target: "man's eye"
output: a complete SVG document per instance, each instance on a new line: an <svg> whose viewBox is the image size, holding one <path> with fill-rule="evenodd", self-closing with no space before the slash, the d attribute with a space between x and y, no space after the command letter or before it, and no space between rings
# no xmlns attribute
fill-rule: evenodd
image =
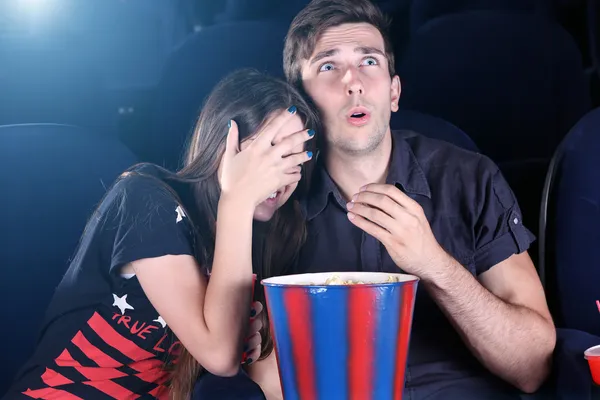
<svg viewBox="0 0 600 400"><path fill-rule="evenodd" d="M326 63L320 66L322 67L319 68L319 72L329 71L334 69L334 67L332 63Z"/></svg>
<svg viewBox="0 0 600 400"><path fill-rule="evenodd" d="M362 65L367 65L365 66L374 65L378 65L378 63L377 59L373 58L374 57L370 57L363 60Z"/></svg>

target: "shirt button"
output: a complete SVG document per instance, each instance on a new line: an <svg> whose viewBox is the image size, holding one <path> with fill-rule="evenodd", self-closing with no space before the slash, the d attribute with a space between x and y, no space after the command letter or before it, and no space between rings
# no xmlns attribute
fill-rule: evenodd
<svg viewBox="0 0 600 400"><path fill-rule="evenodd" d="M513 222L515 225L519 223L519 219L515 217L513 221Z"/></svg>

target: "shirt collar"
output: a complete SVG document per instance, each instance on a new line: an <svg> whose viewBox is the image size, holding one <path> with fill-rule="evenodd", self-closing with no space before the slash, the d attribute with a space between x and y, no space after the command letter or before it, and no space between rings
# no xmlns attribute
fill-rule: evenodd
<svg viewBox="0 0 600 400"><path fill-rule="evenodd" d="M415 134L411 132L392 131L392 143L393 147L389 172L386 181L387 184L399 185L404 192L421 195L431 198L431 191L426 177L409 143L404 139ZM317 162L310 190L307 197L304 202L304 206L307 220L311 220L321 213L326 207L329 201L330 195L334 198L342 208L345 208L345 203L335 183L327 171L323 161L317 158Z"/></svg>

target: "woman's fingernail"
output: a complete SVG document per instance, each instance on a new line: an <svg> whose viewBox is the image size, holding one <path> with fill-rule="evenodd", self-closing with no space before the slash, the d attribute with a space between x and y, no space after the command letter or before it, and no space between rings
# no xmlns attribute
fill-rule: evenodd
<svg viewBox="0 0 600 400"><path fill-rule="evenodd" d="M310 137L314 136L315 132L313 129L309 129L308 132L308 134Z"/></svg>
<svg viewBox="0 0 600 400"><path fill-rule="evenodd" d="M294 114L296 112L297 108L293 105L289 107L287 111L291 114Z"/></svg>
<svg viewBox="0 0 600 400"><path fill-rule="evenodd" d="M352 209L354 205L352 202L348 202L350 203L347 203L347 209Z"/></svg>
<svg viewBox="0 0 600 400"><path fill-rule="evenodd" d="M312 151L308 151L307 154L308 157L311 158L312 158L313 154Z"/></svg>
<svg viewBox="0 0 600 400"><path fill-rule="evenodd" d="M252 358L248 358L246 361L246 364L250 364L254 361L253 360Z"/></svg>
<svg viewBox="0 0 600 400"><path fill-rule="evenodd" d="M256 316L256 311L253 307L253 309L251 309L250 313L250 317L252 317Z"/></svg>

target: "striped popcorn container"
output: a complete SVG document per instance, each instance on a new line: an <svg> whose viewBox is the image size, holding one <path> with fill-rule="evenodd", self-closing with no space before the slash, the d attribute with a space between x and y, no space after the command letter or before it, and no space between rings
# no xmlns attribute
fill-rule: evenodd
<svg viewBox="0 0 600 400"><path fill-rule="evenodd" d="M339 272L282 276L263 280L283 393L285 400L400 400L402 396L415 297L419 278L411 275L361 272Z"/></svg>

